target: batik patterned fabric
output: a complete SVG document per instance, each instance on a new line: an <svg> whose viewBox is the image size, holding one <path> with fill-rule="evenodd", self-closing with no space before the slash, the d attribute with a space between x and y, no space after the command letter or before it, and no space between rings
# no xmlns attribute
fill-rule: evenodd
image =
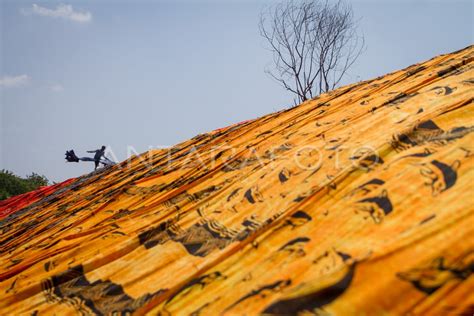
<svg viewBox="0 0 474 316"><path fill-rule="evenodd" d="M238 315L292 315L305 314L328 315L380 315L384 314L457 315L474 313L474 217L473 194L474 166L474 50L472 46L375 79L343 87L293 108L195 137L166 150L153 150L106 169L77 179L68 189L5 218L0 223L0 314L61 315L65 314Z"/></svg>
<svg viewBox="0 0 474 316"><path fill-rule="evenodd" d="M74 178L59 183L48 186L40 187L39 189L26 193L9 198L0 202L0 219L14 213L19 210L24 209L32 205L37 201L44 199L49 196L53 195L53 193L60 194L63 192L59 189L67 190L69 188L67 186L74 182Z"/></svg>

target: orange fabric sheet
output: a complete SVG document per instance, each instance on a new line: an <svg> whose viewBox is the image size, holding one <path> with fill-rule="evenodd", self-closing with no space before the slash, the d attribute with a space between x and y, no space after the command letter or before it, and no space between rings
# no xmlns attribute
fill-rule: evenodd
<svg viewBox="0 0 474 316"><path fill-rule="evenodd" d="M290 109L270 114L243 124L200 135L166 150L153 150L109 168L81 177L53 199L43 199L27 211L21 211L0 221L0 314L62 315L66 314L235 315L403 315L457 315L473 313L474 216L473 197L474 163L474 50L472 46L375 79L343 87Z"/></svg>
<svg viewBox="0 0 474 316"><path fill-rule="evenodd" d="M56 184L42 187L34 191L25 193L20 195L14 196L6 200L0 201L0 219L28 206L37 201L51 194L57 190L69 184L75 180L74 178Z"/></svg>

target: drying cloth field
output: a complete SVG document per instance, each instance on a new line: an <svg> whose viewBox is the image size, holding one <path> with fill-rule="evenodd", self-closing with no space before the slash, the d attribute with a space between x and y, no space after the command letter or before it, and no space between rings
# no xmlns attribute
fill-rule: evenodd
<svg viewBox="0 0 474 316"><path fill-rule="evenodd" d="M98 314L207 315L303 314L311 312L320 315L374 315L411 313L427 315L456 315L474 312L474 193L474 50L472 46L375 79L343 87L292 108L194 137L167 150L152 150L116 165L67 182L50 190L48 194L16 207L11 201L0 223L0 315Z"/></svg>

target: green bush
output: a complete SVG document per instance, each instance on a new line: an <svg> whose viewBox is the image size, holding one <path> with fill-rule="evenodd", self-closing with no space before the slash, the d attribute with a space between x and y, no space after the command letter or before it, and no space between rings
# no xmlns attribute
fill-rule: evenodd
<svg viewBox="0 0 474 316"><path fill-rule="evenodd" d="M49 183L48 179L44 176L33 173L25 178L22 178L14 174L10 171L4 170L0 170L0 200L3 200L13 196L21 194L35 190L42 186L48 185Z"/></svg>

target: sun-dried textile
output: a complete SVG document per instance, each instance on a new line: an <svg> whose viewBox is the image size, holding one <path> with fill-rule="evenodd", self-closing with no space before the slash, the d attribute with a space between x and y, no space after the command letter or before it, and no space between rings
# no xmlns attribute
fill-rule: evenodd
<svg viewBox="0 0 474 316"><path fill-rule="evenodd" d="M343 87L292 108L194 137L167 150L153 150L101 171L79 178L65 190L16 212L0 221L0 314L89 314L214 315L297 314L312 313L320 315L393 315L409 313L424 315L447 315L472 314L474 310L474 218L473 195L474 165L474 50L473 46L375 79Z"/></svg>
<svg viewBox="0 0 474 316"><path fill-rule="evenodd" d="M68 180L55 184L48 186L40 187L39 189L19 195L10 198L6 200L0 201L0 219L17 211L18 210L23 209L37 201L43 199L49 195L55 192L73 182L76 179L68 179Z"/></svg>

